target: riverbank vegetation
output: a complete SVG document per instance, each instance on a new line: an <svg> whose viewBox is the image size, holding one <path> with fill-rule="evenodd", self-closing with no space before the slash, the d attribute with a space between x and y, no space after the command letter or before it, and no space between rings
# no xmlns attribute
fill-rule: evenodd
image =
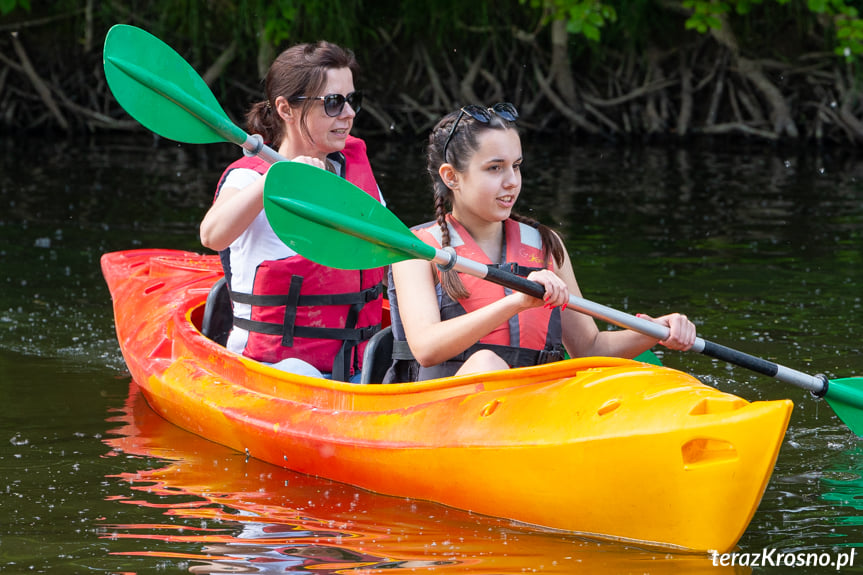
<svg viewBox="0 0 863 575"><path fill-rule="evenodd" d="M261 98L261 77L277 51L297 42L326 38L354 49L364 69L356 84L366 92L365 111L356 122L363 134L424 135L441 115L466 103L512 101L519 107L525 131L612 141L670 141L700 135L731 135L767 142L801 142L863 145L863 106L859 72L863 49L863 26L853 0L503 0L494 3L432 0L426 2L309 0L59 0L49 3L32 0L0 0L0 126L4 132L45 131L75 134L108 130L144 130L115 103L105 82L101 58L102 42L111 24L126 23L142 27L172 46L203 75L230 116L240 123L247 105Z"/></svg>

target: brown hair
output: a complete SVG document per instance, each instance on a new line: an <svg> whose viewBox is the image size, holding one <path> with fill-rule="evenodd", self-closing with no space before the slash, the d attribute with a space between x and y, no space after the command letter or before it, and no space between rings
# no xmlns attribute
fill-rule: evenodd
<svg viewBox="0 0 863 575"><path fill-rule="evenodd" d="M451 242L445 216L452 205L453 192L444 182L439 173L440 166L448 161L457 171L464 172L479 146L478 135L486 130L517 129L514 122L507 121L496 114L492 114L489 122L485 123L477 121L468 114L463 114L447 148L447 158L443 158L444 146L454 123L459 115L459 110L449 114L440 120L430 134L427 149L427 170L432 182L436 220L441 232L441 242L443 247L449 246ZM564 249L558 235L549 228L528 217L512 212L511 219L532 226L538 230L542 240L544 257L547 266L552 256L559 268L564 262ZM453 300L465 299L471 295L454 269L442 273L442 287Z"/></svg>
<svg viewBox="0 0 863 575"><path fill-rule="evenodd" d="M284 135L284 125L275 110L275 101L277 97L282 96L292 103L300 96L317 96L326 84L326 74L329 69L349 68L355 75L358 71L359 67L353 52L326 41L320 41L313 44L298 44L283 51L270 66L265 81L265 90L266 100L254 103L246 116L247 130L251 133L259 134L274 147L278 148ZM307 136L311 138L306 122L306 118L311 106L315 104L315 100L303 100L301 108L300 123Z"/></svg>

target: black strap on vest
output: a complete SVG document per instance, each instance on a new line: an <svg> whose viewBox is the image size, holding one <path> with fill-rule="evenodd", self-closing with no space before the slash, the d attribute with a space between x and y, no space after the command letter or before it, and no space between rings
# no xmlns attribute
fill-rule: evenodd
<svg viewBox="0 0 863 575"><path fill-rule="evenodd" d="M461 353L446 360L450 362L464 362L475 352L484 349L492 351L502 358L510 367L525 367L560 361L565 358L563 346L550 346L546 349L541 350L493 344L476 343ZM415 360L406 341L393 340L392 360Z"/></svg>
<svg viewBox="0 0 863 575"><path fill-rule="evenodd" d="M505 262L507 263L491 264L486 266L490 268L497 268L510 273L518 275L526 278L531 273L535 271L539 271L546 268L523 266L515 262Z"/></svg>
<svg viewBox="0 0 863 575"><path fill-rule="evenodd" d="M297 310L299 303L301 286L303 281L303 276L292 276L286 302L283 324L284 328L281 345L292 348L294 335Z"/></svg>
<svg viewBox="0 0 863 575"><path fill-rule="evenodd" d="M341 381L347 381L350 370L350 358L354 356L354 367L358 367L359 361L358 353L355 357L352 350L362 341L358 338L345 339L339 351L334 358L332 374L333 379ZM355 326L364 303L355 303L350 307L346 321L346 326ZM380 329L382 325L378 324L376 331Z"/></svg>
<svg viewBox="0 0 863 575"><path fill-rule="evenodd" d="M235 326L248 331L270 335L278 335L282 337L281 345L289 347L293 346L295 337L318 339L344 340L342 345L334 360L332 374L334 380L345 381L350 373L352 350L360 343L368 340L381 329L381 324L357 328L356 324L362 309L366 304L377 299L383 293L383 284L379 283L362 291L334 294L299 295L304 276L292 275L288 294L274 295L259 295L230 291L231 300L236 303L262 307L275 307L286 306L283 323L266 322L237 317L233 318ZM298 307L321 306L327 305L350 305L344 328L326 328L295 325ZM358 367L359 357L354 357L354 367Z"/></svg>

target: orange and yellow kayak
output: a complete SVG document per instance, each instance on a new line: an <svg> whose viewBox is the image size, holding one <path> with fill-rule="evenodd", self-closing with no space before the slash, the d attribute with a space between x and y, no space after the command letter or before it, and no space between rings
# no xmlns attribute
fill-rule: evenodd
<svg viewBox="0 0 863 575"><path fill-rule="evenodd" d="M230 352L203 335L199 329L209 288L223 275L217 257L169 250L136 250L103 255L102 269L112 295L118 339L128 368L150 406L167 420L191 432L274 465L351 484L384 494L427 500L470 511L584 535L681 550L725 552L734 547L751 520L770 478L793 406L788 400L751 403L707 386L681 371L618 358L582 358L534 367L397 385L360 385L306 377L283 372Z"/></svg>

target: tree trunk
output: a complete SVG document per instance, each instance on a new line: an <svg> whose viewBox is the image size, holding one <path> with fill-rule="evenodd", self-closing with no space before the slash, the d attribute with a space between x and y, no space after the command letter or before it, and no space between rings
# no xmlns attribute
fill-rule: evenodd
<svg viewBox="0 0 863 575"><path fill-rule="evenodd" d="M549 75L563 100L568 106L574 108L578 106L576 97L575 82L572 75L572 69L568 49L568 33L565 20L553 20L551 27L551 36L552 50L550 71Z"/></svg>
<svg viewBox="0 0 863 575"><path fill-rule="evenodd" d="M761 64L756 61L747 59L740 56L739 46L732 30L724 14L721 20L722 24L720 28L711 30L711 35L722 45L726 46L730 51L732 59L732 66L736 67L739 74L750 82L760 93L769 107L771 123L774 131L779 137L785 134L792 138L797 138L799 134L796 125L791 116L790 108L781 92L764 74Z"/></svg>

